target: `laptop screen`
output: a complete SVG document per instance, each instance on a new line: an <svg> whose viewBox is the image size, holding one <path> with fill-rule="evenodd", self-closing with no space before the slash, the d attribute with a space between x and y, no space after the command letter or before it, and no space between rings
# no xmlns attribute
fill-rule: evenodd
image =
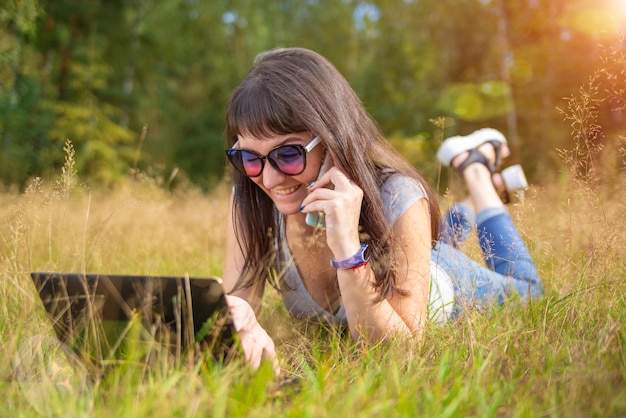
<svg viewBox="0 0 626 418"><path fill-rule="evenodd" d="M131 341L149 345L157 342L165 345L174 353L179 354L193 350L210 350L214 357L223 359L233 350L235 330L227 307L221 280L213 278L88 274L49 272L32 272L31 276L44 307L52 321L55 332L59 340L80 352L98 360L114 357Z"/></svg>

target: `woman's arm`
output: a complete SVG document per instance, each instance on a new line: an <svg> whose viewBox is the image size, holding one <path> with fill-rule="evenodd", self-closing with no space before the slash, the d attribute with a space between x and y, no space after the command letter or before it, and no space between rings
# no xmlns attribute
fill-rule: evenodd
<svg viewBox="0 0 626 418"><path fill-rule="evenodd" d="M351 333L354 339L365 337L370 340L375 341L392 334L421 335L427 312L428 294L430 282L431 232L430 215L428 201L423 197L405 211L392 227L391 250L397 273L395 286L405 291L404 295L394 291L386 300L380 301L379 295L374 286L375 278L371 267L337 270L338 282ZM363 193L362 189L348 179L345 174L336 168L332 168L317 181L311 192L303 201L303 212L325 211L327 244L337 260L343 260L355 254L360 247L358 230ZM334 188L326 188L331 182Z"/></svg>
<svg viewBox="0 0 626 418"><path fill-rule="evenodd" d="M393 228L392 248L393 254L392 262L395 263L397 273L396 286L406 293L393 292L383 301L377 301L378 295L372 284L375 279L372 269L368 267L358 269L338 270L338 280L351 334L354 339L365 338L371 341L377 341L387 336L400 334L421 336L426 319L430 279L431 236L430 229L430 217L427 199L421 199L414 204L398 219Z"/></svg>

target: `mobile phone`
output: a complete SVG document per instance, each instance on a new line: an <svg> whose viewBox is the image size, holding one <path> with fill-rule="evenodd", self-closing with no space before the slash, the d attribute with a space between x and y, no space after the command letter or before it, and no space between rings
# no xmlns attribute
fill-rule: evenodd
<svg viewBox="0 0 626 418"><path fill-rule="evenodd" d="M325 229L325 216L324 212L311 212L307 214L305 220L306 224L312 227L320 229ZM332 160L329 154L325 154L324 161L321 166L317 179L321 178L321 176L327 172L332 166Z"/></svg>

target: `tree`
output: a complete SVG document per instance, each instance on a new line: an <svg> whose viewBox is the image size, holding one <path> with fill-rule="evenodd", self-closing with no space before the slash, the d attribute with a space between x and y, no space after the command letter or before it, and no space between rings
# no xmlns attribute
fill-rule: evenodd
<svg viewBox="0 0 626 418"><path fill-rule="evenodd" d="M551 151L568 144L569 131L557 109L598 66L598 44L614 45L616 40L597 29L607 25L610 0L539 1L519 0L282 0L263 2L248 0L92 0L88 2L73 0L6 0L0 15L3 40L0 73L0 179L6 183L23 184L28 177L58 170L63 163L63 145L68 138L75 145L78 174L108 183L126 174L130 168L164 167L164 177L177 170L204 188L223 176L224 159L223 116L228 98L261 51L283 46L301 46L315 49L330 59L348 79L384 132L396 145L422 161L414 161L432 176L437 168L434 156L441 131L431 120L447 120L444 135L462 134L486 125L501 129L513 140L514 158L523 161L529 175L555 171L557 154ZM606 116L608 130L617 130L616 113Z"/></svg>
<svg viewBox="0 0 626 418"><path fill-rule="evenodd" d="M42 121L31 117L38 112L37 103L40 87L35 74L36 60L34 60L31 43L37 33L36 22L42 12L37 0L5 0L0 8L0 37L3 47L0 53L0 183L15 184L22 184L29 174L36 170L39 161L33 155L39 139L38 134ZM28 132L28 140L22 140L21 133Z"/></svg>

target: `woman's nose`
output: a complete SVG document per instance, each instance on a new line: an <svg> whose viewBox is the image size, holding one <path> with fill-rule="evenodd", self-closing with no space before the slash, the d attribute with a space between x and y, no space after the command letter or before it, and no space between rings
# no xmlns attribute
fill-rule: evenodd
<svg viewBox="0 0 626 418"><path fill-rule="evenodd" d="M262 176L262 180L264 187L270 189L276 186L284 181L286 175L281 172L268 163L266 163L263 169Z"/></svg>

